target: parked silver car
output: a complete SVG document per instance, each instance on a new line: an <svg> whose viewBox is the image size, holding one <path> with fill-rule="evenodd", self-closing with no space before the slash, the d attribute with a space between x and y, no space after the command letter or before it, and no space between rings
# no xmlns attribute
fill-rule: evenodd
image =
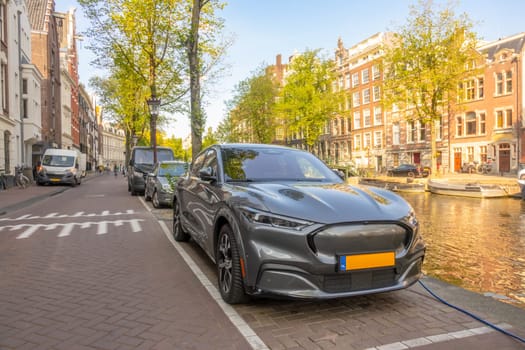
<svg viewBox="0 0 525 350"><path fill-rule="evenodd" d="M154 167L151 173L146 174L144 198L147 201L151 200L155 208L159 208L163 206L171 206L173 198L173 188L178 178L186 172L187 168L187 163L182 161L159 161Z"/></svg>
<svg viewBox="0 0 525 350"><path fill-rule="evenodd" d="M392 192L379 188L348 185L319 159L310 153L296 149L270 145L231 144L213 146L201 152L192 163L190 171L178 180L173 203L173 234L176 241L184 241L191 238L200 245L217 266L219 290L223 299L232 304L246 301L248 295L257 296L267 295L309 299L326 299L396 290L408 287L419 279L426 247L418 231L418 222L411 207L404 199Z"/></svg>

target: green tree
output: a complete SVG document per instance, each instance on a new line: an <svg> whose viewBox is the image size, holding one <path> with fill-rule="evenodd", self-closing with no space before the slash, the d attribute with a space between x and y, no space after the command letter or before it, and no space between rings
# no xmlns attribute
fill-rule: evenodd
<svg viewBox="0 0 525 350"><path fill-rule="evenodd" d="M276 100L278 96L278 85L274 80L270 72L267 68L260 68L257 72L236 86L233 99L229 101L228 122L232 127L220 129L228 133L227 139L237 142L246 141L258 143L270 143L275 139L276 119L275 111Z"/></svg>
<svg viewBox="0 0 525 350"><path fill-rule="evenodd" d="M308 149L317 142L326 123L339 111L339 107L342 100L342 94L333 90L332 86L335 79L335 73L333 61L320 58L320 50L308 50L302 54L293 57L288 68L290 73L286 78L284 86L279 94L280 98L277 106L279 113L287 128L288 132L297 132L303 135Z"/></svg>
<svg viewBox="0 0 525 350"><path fill-rule="evenodd" d="M479 57L476 51L477 41L476 35L471 29L473 25L465 14L456 16L452 8L447 7L440 9L434 7L433 2L420 0L418 7L412 5L409 19L405 25L399 29L391 45L385 48L384 65L383 69L384 75L383 102L388 109L395 105L404 115L406 120L419 121L430 129L432 174L436 174L437 164L436 127L437 123L445 114L450 113L451 104L457 99L458 87L464 79L474 73L465 69Z"/></svg>
<svg viewBox="0 0 525 350"><path fill-rule="evenodd" d="M183 99L190 91L190 117L192 128L192 142L200 148L203 128L205 121L201 106L201 78L206 75L206 81L213 81L217 68L229 42L220 40L224 21L216 16L216 10L223 8L224 4L216 0L78 0L91 23L91 27L86 33L91 39L89 47L96 55L95 64L103 68L121 67L135 80L142 82L148 91L141 101L144 111L149 115L145 101L152 96L162 99L162 111L173 113L187 111L187 102ZM156 145L157 119L150 115L150 138L152 145Z"/></svg>
<svg viewBox="0 0 525 350"><path fill-rule="evenodd" d="M204 149L210 146L218 143L218 140L211 127L209 127L207 131L207 134L204 136L202 144L202 149Z"/></svg>

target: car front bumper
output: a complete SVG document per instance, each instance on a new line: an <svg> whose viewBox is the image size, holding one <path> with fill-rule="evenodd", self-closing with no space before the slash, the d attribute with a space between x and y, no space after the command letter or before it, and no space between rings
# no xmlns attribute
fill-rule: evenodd
<svg viewBox="0 0 525 350"><path fill-rule="evenodd" d="M415 283L421 276L426 245L418 234L405 226L394 223L375 225L341 225L336 233L326 227L318 227L309 233L288 231L284 233L277 229L270 227L264 228L258 227L243 237L246 254L247 273L245 280L246 293L253 295L263 295L305 299L329 299L391 291L406 288ZM387 266L342 270L338 260L342 257L360 255L364 253L372 254L388 251L396 257L393 266ZM320 237L319 232L324 232L324 237Z"/></svg>
<svg viewBox="0 0 525 350"><path fill-rule="evenodd" d="M70 184L68 185L76 184L76 180L74 175L72 173L62 174L54 174L48 173L44 174L40 173L37 176L36 180L37 184L43 185L52 184Z"/></svg>

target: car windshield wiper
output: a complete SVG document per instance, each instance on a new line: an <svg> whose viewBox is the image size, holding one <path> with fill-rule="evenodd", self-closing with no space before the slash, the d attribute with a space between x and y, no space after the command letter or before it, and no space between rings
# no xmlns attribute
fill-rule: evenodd
<svg viewBox="0 0 525 350"><path fill-rule="evenodd" d="M226 182L253 182L256 180L251 179L247 178L249 179L226 179Z"/></svg>

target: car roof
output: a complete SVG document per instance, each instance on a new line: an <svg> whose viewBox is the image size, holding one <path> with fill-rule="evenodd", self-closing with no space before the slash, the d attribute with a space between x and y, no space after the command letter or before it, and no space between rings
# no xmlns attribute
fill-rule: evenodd
<svg viewBox="0 0 525 350"><path fill-rule="evenodd" d="M220 144L214 145L214 146L225 149L247 148L252 149L263 149L261 148L269 149L267 148L276 149L290 150L297 151L301 151L301 150L289 147L278 145L272 144L268 144L246 143L226 143L224 144Z"/></svg>

